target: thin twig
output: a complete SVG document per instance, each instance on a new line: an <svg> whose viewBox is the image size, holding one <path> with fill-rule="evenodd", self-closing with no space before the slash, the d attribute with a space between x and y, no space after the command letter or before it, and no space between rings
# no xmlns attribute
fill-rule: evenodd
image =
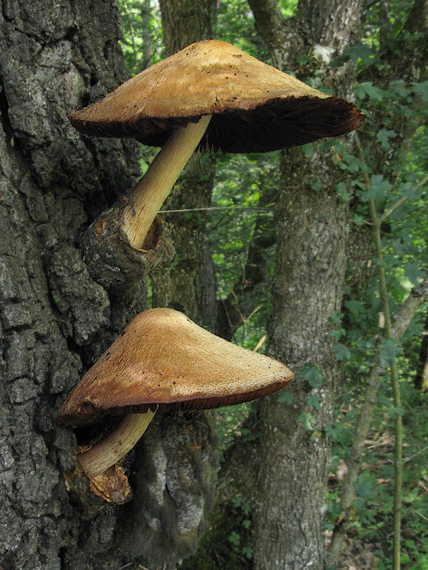
<svg viewBox="0 0 428 570"><path fill-rule="evenodd" d="M419 515L422 518L427 521L428 521L428 518L423 515L412 507L410 507L412 511Z"/></svg>
<svg viewBox="0 0 428 570"><path fill-rule="evenodd" d="M184 213L201 211L224 210L239 210L248 211L267 212L272 212L275 210L268 208L245 207L233 206L229 206L227 207L204 207L184 209L170 210L163 210L159 211L159 214L174 213Z"/></svg>
<svg viewBox="0 0 428 570"><path fill-rule="evenodd" d="M427 450L428 450L428 446L427 446L420 450L416 453L409 457L405 459L404 463L406 463L410 461L415 457Z"/></svg>
<svg viewBox="0 0 428 570"><path fill-rule="evenodd" d="M379 223L383 223L387 218L391 216L392 213L408 199L408 196L404 196L401 198L393 205L387 210L384 213L379 219ZM427 175L413 188L416 190L420 188L425 185L428 181L428 175Z"/></svg>

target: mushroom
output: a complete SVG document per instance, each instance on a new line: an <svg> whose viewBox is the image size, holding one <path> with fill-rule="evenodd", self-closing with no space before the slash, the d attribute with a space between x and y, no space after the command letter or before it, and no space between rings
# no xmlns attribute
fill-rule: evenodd
<svg viewBox="0 0 428 570"><path fill-rule="evenodd" d="M126 415L115 432L87 451L79 454L77 458L85 473L91 478L97 477L123 458L142 436L156 411L206 409L246 402L280 390L293 378L293 373L287 366L268 357L235 345L201 328L180 312L170 309L158 308L145 311L134 318L110 347L84 376L60 407L56 419L58 424L76 427L85 426L107 415Z"/></svg>
<svg viewBox="0 0 428 570"><path fill-rule="evenodd" d="M351 132L361 124L364 116L354 105L340 98L329 96L278 70L250 56L228 43L216 40L208 40L195 43L133 77L96 104L70 114L69 118L74 127L85 134L108 137L132 137L147 145L163 147L138 185L128 197L125 206L118 206L104 215L101 220L115 218L109 230L124 234L132 248L142 248L152 222L189 158L198 146L233 153L264 152L299 146L324 137L334 137ZM97 223L97 233L104 231L106 223Z"/></svg>

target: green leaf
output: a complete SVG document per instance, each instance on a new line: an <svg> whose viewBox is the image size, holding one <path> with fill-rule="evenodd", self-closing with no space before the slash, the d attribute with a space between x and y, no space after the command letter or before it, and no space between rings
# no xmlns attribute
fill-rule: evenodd
<svg viewBox="0 0 428 570"><path fill-rule="evenodd" d="M242 498L240 495L236 495L232 497L231 501L234 507L240 507L242 504Z"/></svg>
<svg viewBox="0 0 428 570"><path fill-rule="evenodd" d="M364 225L366 223L366 219L360 215L356 214L351 214L352 221L355 225L360 226Z"/></svg>
<svg viewBox="0 0 428 570"><path fill-rule="evenodd" d="M301 147L306 156L312 156L314 152L314 150L313 143L309 143L307 144L306 144Z"/></svg>
<svg viewBox="0 0 428 570"><path fill-rule="evenodd" d="M313 407L314 407L318 410L322 409L321 408L321 398L317 395L313 394L315 395L309 395L307 399L307 402L308 406Z"/></svg>
<svg viewBox="0 0 428 570"><path fill-rule="evenodd" d="M425 81L421 83L413 83L414 92L419 95L420 95L423 101L427 103L428 103L428 81Z"/></svg>
<svg viewBox="0 0 428 570"><path fill-rule="evenodd" d="M301 423L306 431L312 431L314 426L316 422L316 419L312 416L311 415L306 413L303 413L299 415L298 419Z"/></svg>
<svg viewBox="0 0 428 570"><path fill-rule="evenodd" d="M310 57L307 55L302 55L297 58L297 63L302 66L310 62Z"/></svg>
<svg viewBox="0 0 428 570"><path fill-rule="evenodd" d="M233 545L238 546L240 543L240 536L236 531L232 531L230 535L229 534L228 539Z"/></svg>
<svg viewBox="0 0 428 570"><path fill-rule="evenodd" d="M365 164L358 158L354 155L349 153L342 149L341 153L343 160L338 163L339 167L350 172L351 173L355 173L361 170L365 170Z"/></svg>
<svg viewBox="0 0 428 570"><path fill-rule="evenodd" d="M351 198L350 193L349 195L348 189L345 183L341 182L336 185L336 190L338 194L345 202L349 202Z"/></svg>
<svg viewBox="0 0 428 570"><path fill-rule="evenodd" d="M251 511L251 507L249 505L245 504L244 503L241 507L242 510L245 515L249 515Z"/></svg>
<svg viewBox="0 0 428 570"><path fill-rule="evenodd" d="M377 101L381 101L384 99L385 95L384 91L374 86L373 86L372 82L368 82L360 84L355 86L355 96L363 101L366 96Z"/></svg>
<svg viewBox="0 0 428 570"><path fill-rule="evenodd" d="M300 378L306 380L312 388L317 388L319 384L323 382L324 378L322 374L317 365L311 364L303 367L299 373Z"/></svg>
<svg viewBox="0 0 428 570"><path fill-rule="evenodd" d="M284 391L283 391L278 395L277 400L280 403L286 403L287 405L291 405L293 402L293 396L290 392Z"/></svg>
<svg viewBox="0 0 428 570"><path fill-rule="evenodd" d="M417 261L409 263L405 266L404 276L408 278L410 282L414 285L418 284L419 280L425 277L425 273L420 269L420 265Z"/></svg>
<svg viewBox="0 0 428 570"><path fill-rule="evenodd" d="M371 65L373 62L373 58L376 54L369 46L365 45L358 45L353 47L352 47L345 50L345 54L349 56L352 61L358 62L360 59L362 63L366 65Z"/></svg>
<svg viewBox="0 0 428 570"><path fill-rule="evenodd" d="M375 497L373 490L377 483L377 479L375 474L367 470L362 472L359 476L357 481L355 485L355 490L358 496L363 499L367 499Z"/></svg>
<svg viewBox="0 0 428 570"><path fill-rule="evenodd" d="M384 339L381 344L380 351L380 360L381 366L388 367L395 363L395 358L399 351L399 349L397 346L397 341L394 339Z"/></svg>
<svg viewBox="0 0 428 570"><path fill-rule="evenodd" d="M333 347L336 353L336 360L340 360L345 361L350 359L351 355L350 351L347 347L340 343L336 343Z"/></svg>
<svg viewBox="0 0 428 570"><path fill-rule="evenodd" d="M391 190L392 186L389 181L385 180L382 175L373 175L370 181L370 185L367 191L363 192L361 195L361 201L367 202L371 198L377 200L385 197L387 193Z"/></svg>
<svg viewBox="0 0 428 570"><path fill-rule="evenodd" d="M321 190L322 186L321 181L320 183L319 179L314 179L310 181L310 185L313 191L319 192Z"/></svg>
<svg viewBox="0 0 428 570"><path fill-rule="evenodd" d="M410 93L406 86L404 81L402 80L398 80L390 82L390 86L397 95L401 97L406 98L408 97Z"/></svg>
<svg viewBox="0 0 428 570"><path fill-rule="evenodd" d="M330 62L330 66L333 68L342 66L345 63L350 59L349 55L345 54L343 54L333 58Z"/></svg>
<svg viewBox="0 0 428 570"><path fill-rule="evenodd" d="M365 312L365 308L363 304L361 302L353 300L349 300L344 303L345 305L351 312L352 313L357 316L364 313Z"/></svg>
<svg viewBox="0 0 428 570"><path fill-rule="evenodd" d="M381 129L377 134L377 139L380 143L383 150L388 151L390 147L389 139L391 138L395 138L399 135L393 130Z"/></svg>
<svg viewBox="0 0 428 570"><path fill-rule="evenodd" d="M390 419L395 420L399 417L405 416L404 415L406 410L402 407L396 407L392 406L387 409L387 412Z"/></svg>

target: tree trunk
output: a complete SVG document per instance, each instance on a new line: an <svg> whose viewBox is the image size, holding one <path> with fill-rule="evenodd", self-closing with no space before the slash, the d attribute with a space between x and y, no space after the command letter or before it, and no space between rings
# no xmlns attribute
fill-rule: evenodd
<svg viewBox="0 0 428 570"><path fill-rule="evenodd" d="M191 424L179 418L160 417L151 428L156 447L144 441L134 452L133 477L134 500L130 504L119 506L102 502L80 485L72 489L76 439L73 430L55 427L55 411L82 374L108 346L126 322L146 307L146 287L144 282L120 295L108 292L91 279L81 253L81 235L98 214L134 185L139 172L137 143L126 140L97 140L80 136L67 121L67 112L99 99L128 78L119 44L121 34L117 4L113 0L37 1L12 0L2 5L0 24L0 362L1 379L0 404L0 567L6 570L68 570L117 569L136 560L147 567L172 566L194 548L209 508L215 459L211 423L202 415ZM195 439L206 443L195 453ZM141 466L141 457L145 457L151 468Z"/></svg>
<svg viewBox="0 0 428 570"><path fill-rule="evenodd" d="M174 212L163 216L167 224L177 252L175 261L169 270L153 277L153 306L169 306L182 311L193 320L201 324L205 321L212 321L212 317L204 318L208 311L202 284L207 278L203 276L209 269L207 249L208 245L206 238L207 209L210 205L215 173L215 158L207 153L195 153L188 164L165 204L164 210L174 210ZM212 38L212 19L214 15L214 3L210 0L202 0L198 2L191 0L160 0L166 54L170 55L197 41ZM183 209L183 213L175 212Z"/></svg>
<svg viewBox="0 0 428 570"><path fill-rule="evenodd" d="M324 563L324 537L325 491L330 459L328 442L323 429L332 421L332 402L337 371L337 365L332 351L331 318L341 308L346 261L346 249L348 232L347 205L338 195L335 188L340 176L331 151L322 154L315 144L313 154L296 149L283 154L281 164L282 183L277 208L277 250L273 299L273 311L269 325L268 353L289 365L298 375L289 388L293 400L291 404L281 403L276 396L265 399L258 406L254 431L260 435L259 449L260 459L255 475L258 492L255 503L253 548L255 568L260 570L322 568ZM283 70L296 69L297 58L315 45L344 50L360 34L363 9L362 3L354 1L338 3L334 10L330 3L301 1L298 6L298 15L290 21L283 20L276 1L250 0L257 27L267 43L274 61ZM340 76L329 77L325 68L322 83L331 85L338 96L345 96L354 77L351 66L346 66ZM322 62L313 62L322 69Z"/></svg>

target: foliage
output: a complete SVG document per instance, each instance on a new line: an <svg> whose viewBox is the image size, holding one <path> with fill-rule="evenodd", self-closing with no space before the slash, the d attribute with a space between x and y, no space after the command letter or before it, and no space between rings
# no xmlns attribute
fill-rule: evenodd
<svg viewBox="0 0 428 570"><path fill-rule="evenodd" d="M274 219L273 204L267 203L262 194L274 197L279 180L277 152L264 155L219 155L218 161L215 186L208 228L216 273L219 300L227 297L241 279L248 254L248 249L254 238L255 223L262 218L262 223L258 231L273 231ZM251 293L255 300L255 309L235 336L235 341L248 348L254 349L265 334L267 317L270 311L270 297L262 294L265 290L265 283L261 291L258 287ZM271 279L273 270L275 248L273 246L268 253L271 261L269 268Z"/></svg>
<svg viewBox="0 0 428 570"><path fill-rule="evenodd" d="M386 273L389 303L393 313L402 305L411 287L428 274L426 219L419 214L427 211L426 179L423 175L426 156L412 149L425 147L425 111L419 103L426 98L426 82L406 84L404 80L394 78L377 86L371 81L364 81L354 87L357 103L367 114L368 129L364 132L363 156L354 157L341 147L337 156L340 168L348 174L348 180L336 190L352 204L351 217L354 224L363 230L369 219L368 202L373 200L381 225L383 257L382 266ZM428 430L415 430L418 419L413 412L416 408L420 410L426 406L425 396L412 390L419 343L423 329L424 314L420 311L399 345L393 340L383 340L380 346L380 364L386 368L395 362L399 363L403 403L402 407L394 407L388 382L384 383L370 440L366 441L366 450L355 489L357 496L352 522L353 534L375 545L379 568L391 568L393 505L395 474L393 458L394 423L398 416L403 416L408 461L404 463L403 485L404 489L402 536L417 536L416 540L404 541L400 562L407 568L416 568L427 557L416 552L424 549L428 538L426 529L427 509L426 469L410 465L414 455L427 447ZM380 260L368 252L366 259L368 267L364 272L355 271L360 260L350 267L346 297L341 314L335 317L336 358L345 364L348 392L338 407L337 423L329 430L336 456L336 466L347 460L355 428L355 420L364 405L361 395L365 380L373 364L383 326L383 316L377 276ZM376 68L379 75L385 75L385 63L377 56L378 37L373 33L371 45L359 46L333 61L335 66L353 59L359 67L361 76L366 77L367 68ZM334 490L329 495L329 525L332 530L340 515L338 492ZM421 125L413 139L409 152L404 152L401 143L409 125ZM354 276L359 273L362 277L357 283Z"/></svg>
<svg viewBox="0 0 428 570"><path fill-rule="evenodd" d="M122 49L127 67L131 74L135 74L141 71L149 65L164 59L164 51L161 20L158 2L154 0L120 0L120 10L124 37L121 43ZM150 54L150 61L145 62L144 59L148 46ZM144 38L150 38L150 46L145 45Z"/></svg>
<svg viewBox="0 0 428 570"><path fill-rule="evenodd" d="M380 396L375 421L366 444L362 467L355 487L357 496L350 529L351 536L357 536L365 542L374 544L379 568L390 568L390 552L392 536L392 519L394 472L393 460L394 444L393 439L395 410L391 404L391 392L387 383ZM428 474L427 465L428 443L428 426L425 420L428 401L428 395L415 390L409 375L410 371L407 360L400 357L399 362L402 383L403 405L404 438L405 442L403 484L404 482L403 513L403 545L402 562L405 568L425 568L422 562L427 560L428 528L426 522L428 518ZM352 442L356 419L361 407L360 390L354 389L343 400L336 403L336 422L327 430L333 445L332 474L327 495L329 508L327 516L327 530L331 530L340 514L338 507L338 494L340 470L347 461L350 446Z"/></svg>

